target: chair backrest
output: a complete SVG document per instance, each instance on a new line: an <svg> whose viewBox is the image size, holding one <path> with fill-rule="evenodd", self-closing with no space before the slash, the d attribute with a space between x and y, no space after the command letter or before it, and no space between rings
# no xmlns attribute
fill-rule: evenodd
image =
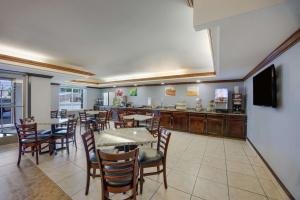
<svg viewBox="0 0 300 200"><path fill-rule="evenodd" d="M55 110L50 112L50 117L53 118L58 118L58 110Z"/></svg>
<svg viewBox="0 0 300 200"><path fill-rule="evenodd" d="M67 113L67 109L62 109L60 112L60 117L63 118L67 118L68 117Z"/></svg>
<svg viewBox="0 0 300 200"><path fill-rule="evenodd" d="M87 116L86 112L79 112L80 123L81 122L86 122L87 120Z"/></svg>
<svg viewBox="0 0 300 200"><path fill-rule="evenodd" d="M74 119L75 118L75 114L70 114L66 116L68 117L66 118L70 119Z"/></svg>
<svg viewBox="0 0 300 200"><path fill-rule="evenodd" d="M162 152L164 154L164 158L166 158L163 160L166 160L168 147L170 138L171 136L171 132L168 132L168 130L163 128L159 130L158 135L157 150Z"/></svg>
<svg viewBox="0 0 300 200"><path fill-rule="evenodd" d="M96 154L96 148L94 134L92 129L88 129L86 132L81 135L81 136L83 143L86 155L87 163L88 163L92 162L90 160L90 153L92 153L92 152Z"/></svg>
<svg viewBox="0 0 300 200"><path fill-rule="evenodd" d="M134 119L125 119L123 120L126 128L133 128L134 126L134 121L135 123Z"/></svg>
<svg viewBox="0 0 300 200"><path fill-rule="evenodd" d="M35 119L32 115L31 117L23 118L24 119L19 119L21 124L23 124L34 123L35 121Z"/></svg>
<svg viewBox="0 0 300 200"><path fill-rule="evenodd" d="M107 113L109 112L107 111L99 111L98 117L103 120L106 120L107 119L107 115L109 115Z"/></svg>
<svg viewBox="0 0 300 200"><path fill-rule="evenodd" d="M29 139L33 140L33 138L36 142L38 140L37 133L37 123L30 123L26 124L15 124L15 125L17 132L19 140L20 141L24 139Z"/></svg>
<svg viewBox="0 0 300 200"><path fill-rule="evenodd" d="M113 191L117 193L125 192L131 189L136 187L138 175L138 158L139 150L137 147L135 150L123 153L117 154L112 154L106 153L98 149L97 152L100 167L102 186L102 192L111 192ZM119 187L113 186L111 188L110 183L112 182L128 182L128 184L123 184Z"/></svg>
<svg viewBox="0 0 300 200"><path fill-rule="evenodd" d="M157 136L160 128L160 116L154 116L151 120L151 124L150 131L153 136Z"/></svg>
<svg viewBox="0 0 300 200"><path fill-rule="evenodd" d="M115 121L114 124L114 128L117 129L121 128L125 128L125 123L122 121Z"/></svg>
<svg viewBox="0 0 300 200"><path fill-rule="evenodd" d="M67 134L68 136L72 136L77 133L76 132L77 120L78 122L77 118L73 118L75 119L69 119L67 123Z"/></svg>
<svg viewBox="0 0 300 200"><path fill-rule="evenodd" d="M122 111L118 111L118 120L121 121L123 120L123 118L126 114L126 113Z"/></svg>

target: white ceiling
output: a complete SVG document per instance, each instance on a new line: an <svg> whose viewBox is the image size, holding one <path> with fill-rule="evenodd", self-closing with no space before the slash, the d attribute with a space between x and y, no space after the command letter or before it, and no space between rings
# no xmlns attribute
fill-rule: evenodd
<svg viewBox="0 0 300 200"><path fill-rule="evenodd" d="M185 72L186 73L217 70L217 76L209 79L222 79L241 78L255 66L282 42L300 27L300 0L287 0L286 2L230 17L206 24L205 28L211 28L213 48L213 60L211 54L209 40L207 33L197 19L193 17L193 9L188 7L184 0L84 0L28 0L24 1L18 0L0 0L0 46L4 45L18 49L35 52L48 61L53 63L68 64L82 67L95 73L97 79L106 79L119 77L127 78L158 75L168 75ZM37 70L38 73L55 75L53 82L60 82L77 78L73 76ZM207 8L199 6L194 8L195 16L200 11ZM178 81L194 81L198 78L179 79ZM0 65L0 69L6 66Z"/></svg>
<svg viewBox="0 0 300 200"><path fill-rule="evenodd" d="M128 75L137 78L141 75L145 76L166 75L207 71L214 71L209 36L206 31L195 31L193 27L193 9L187 6L184 0L83 0L50 0L28 0L24 1L16 0L1 0L0 7L0 44L39 53L47 58L49 62L75 65L80 66L97 74L94 79L114 78L122 76L126 79Z"/></svg>
<svg viewBox="0 0 300 200"><path fill-rule="evenodd" d="M195 0L195 8L194 10L195 14L194 23L195 29L200 30L204 28L212 28L212 38L213 42L215 63L218 74L217 79L223 79L240 78L246 75L250 71L270 53L298 29L300 28L300 0L287 0L282 3L264 8L225 18L221 20L212 21L204 26L200 23L204 22L196 17L200 16L196 12L205 12L209 13L204 6L196 3L204 1L204 0ZM205 0L205 1L215 5L219 0ZM230 0L231 3L237 0Z"/></svg>

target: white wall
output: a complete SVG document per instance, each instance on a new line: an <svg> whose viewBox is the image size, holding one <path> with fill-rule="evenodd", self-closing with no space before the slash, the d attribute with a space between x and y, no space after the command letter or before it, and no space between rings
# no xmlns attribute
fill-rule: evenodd
<svg viewBox="0 0 300 200"><path fill-rule="evenodd" d="M300 95L299 91L300 81L300 42L274 61L276 67L278 79L278 91L279 105L276 109L268 107L253 106L253 97L252 78L248 79L245 83L248 96L247 102L248 124L248 128L247 133L249 138L282 181L296 199L300 199L300 117Z"/></svg>
<svg viewBox="0 0 300 200"><path fill-rule="evenodd" d="M30 84L31 98L30 96L31 102L31 116L34 116L36 120L42 122L46 122L50 119L51 99L51 95L50 80L52 79L30 76L29 78Z"/></svg>
<svg viewBox="0 0 300 200"><path fill-rule="evenodd" d="M96 104L96 99L100 98L101 94L99 89L89 88L86 89L86 93L85 106L83 106L87 109L93 109L95 102Z"/></svg>
<svg viewBox="0 0 300 200"><path fill-rule="evenodd" d="M59 108L59 87L61 86L57 85L51 85L51 110L58 110Z"/></svg>
<svg viewBox="0 0 300 200"><path fill-rule="evenodd" d="M205 108L210 100L214 99L214 95L215 89L220 88L228 88L230 95L233 91L234 86L240 86L240 91L244 93L244 86L242 82L234 82L230 83L203 83L197 84L179 85L173 85L176 89L176 96L165 96L165 86L149 86L137 87L138 96L134 97L129 96L129 91L128 93L129 88L122 88L128 97L128 102L133 102L134 105L137 106L147 105L147 101L148 97L152 97L152 104L160 105L162 100L164 106L175 105L179 101L186 100L188 107L194 107L196 103L196 98L202 99L202 103ZM199 86L199 96L192 97L186 96L186 90L188 86L195 86L197 85ZM102 89L101 92L111 91L115 91L115 87L110 89Z"/></svg>

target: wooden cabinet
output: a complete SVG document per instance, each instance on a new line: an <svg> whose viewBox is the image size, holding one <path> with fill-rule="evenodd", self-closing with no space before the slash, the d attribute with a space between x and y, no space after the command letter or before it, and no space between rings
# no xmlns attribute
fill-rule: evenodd
<svg viewBox="0 0 300 200"><path fill-rule="evenodd" d="M138 114L144 114L147 112L152 112L156 114L161 116L161 120L160 125L165 128L175 130L182 131L199 134L204 134L222 137L229 137L242 139L246 139L246 115L241 114L223 113L207 113L182 111L160 110L142 109L130 108L120 109L117 110L129 111L134 112Z"/></svg>
<svg viewBox="0 0 300 200"><path fill-rule="evenodd" d="M172 127L173 125L173 130L184 131L188 131L188 119L189 117L188 112L173 112L173 118L172 123L173 121Z"/></svg>
<svg viewBox="0 0 300 200"><path fill-rule="evenodd" d="M191 113L190 112L189 119L189 132L199 134L205 134L205 130L206 118L205 114Z"/></svg>
<svg viewBox="0 0 300 200"><path fill-rule="evenodd" d="M172 112L169 112L161 111L160 114L161 117L160 126L168 129L172 129Z"/></svg>
<svg viewBox="0 0 300 200"><path fill-rule="evenodd" d="M224 115L219 114L213 115L215 114L208 114L207 117L207 121L206 130L207 134L211 135L220 136L224 136L225 123L225 119Z"/></svg>
<svg viewBox="0 0 300 200"><path fill-rule="evenodd" d="M246 117L244 116L232 115L228 115L227 118L226 123L227 121L226 128L226 136L231 137L245 139L246 137Z"/></svg>

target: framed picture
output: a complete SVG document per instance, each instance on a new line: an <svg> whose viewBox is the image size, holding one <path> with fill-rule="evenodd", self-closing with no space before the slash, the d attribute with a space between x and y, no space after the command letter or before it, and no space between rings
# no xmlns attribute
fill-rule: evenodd
<svg viewBox="0 0 300 200"><path fill-rule="evenodd" d="M137 96L137 88L130 88L129 91L129 96Z"/></svg>
<svg viewBox="0 0 300 200"><path fill-rule="evenodd" d="M187 87L186 96L199 96L199 87L197 86L189 86Z"/></svg>
<svg viewBox="0 0 300 200"><path fill-rule="evenodd" d="M176 91L175 87L171 86L166 86L165 89L165 96L176 96Z"/></svg>
<svg viewBox="0 0 300 200"><path fill-rule="evenodd" d="M123 96L124 94L124 93L123 89L117 88L115 92L116 96Z"/></svg>

